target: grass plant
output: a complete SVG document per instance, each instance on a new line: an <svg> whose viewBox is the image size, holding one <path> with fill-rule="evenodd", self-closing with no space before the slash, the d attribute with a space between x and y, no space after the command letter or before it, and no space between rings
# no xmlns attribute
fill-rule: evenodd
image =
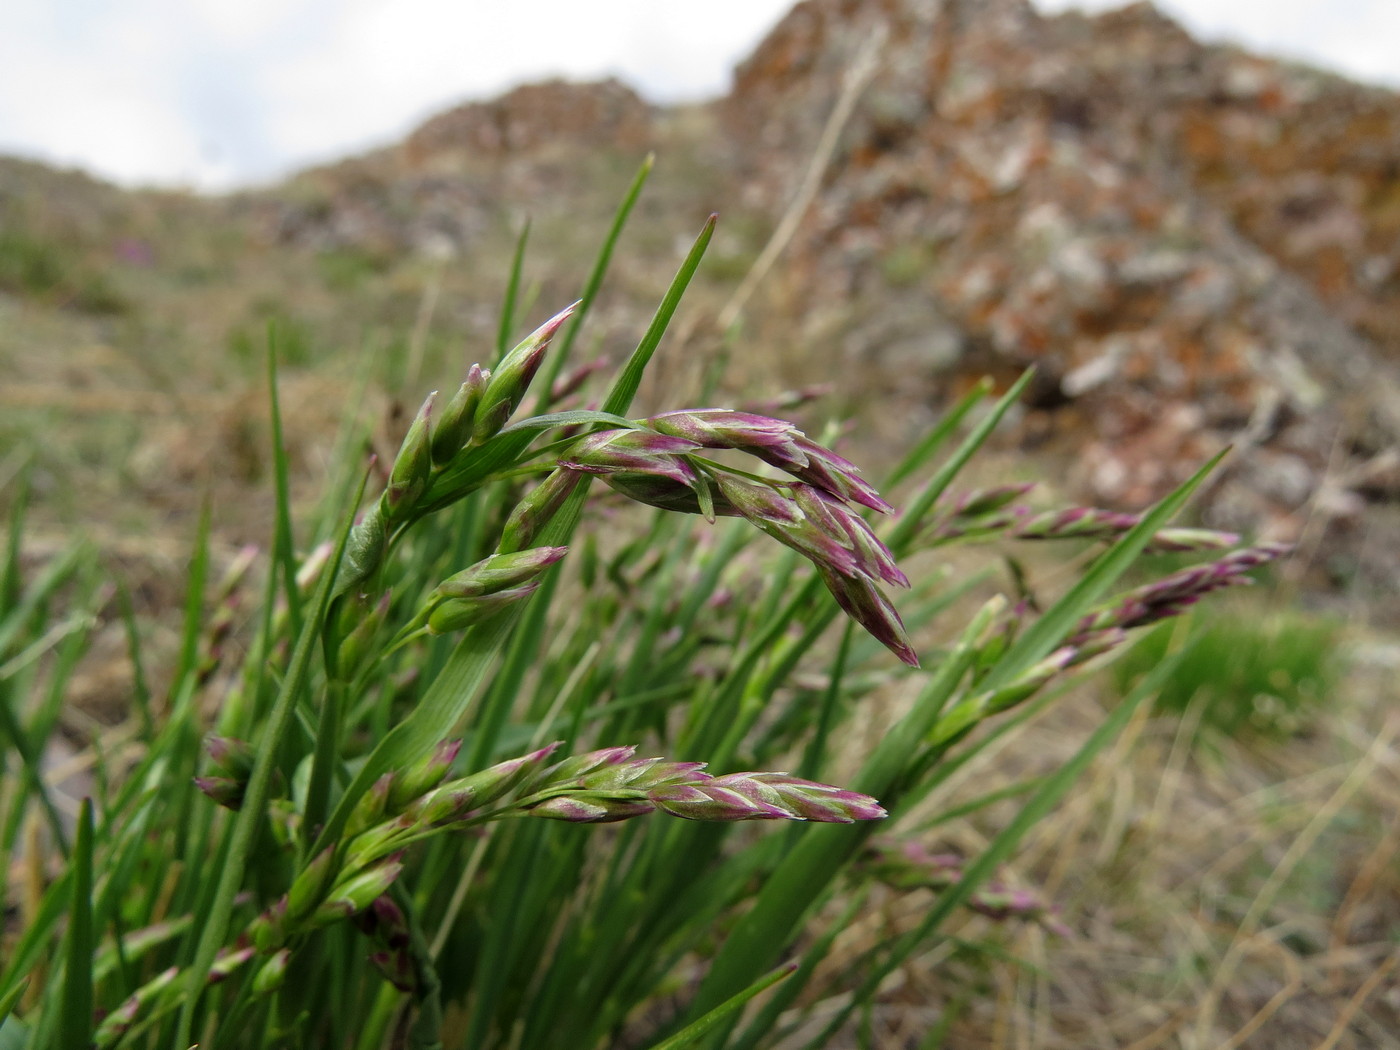
<svg viewBox="0 0 1400 1050"><path fill-rule="evenodd" d="M222 1047L761 1047L794 1038L793 1013L817 994L846 999L801 1045L823 1047L875 1000L884 978L939 940L955 911L1054 927L1048 910L996 881L1001 867L1166 679L1178 657L1167 657L1051 771L1026 786L964 798L960 813L1014 801L1013 815L978 853L950 861L914 843L927 799L1010 728L1040 711L1101 655L1282 553L1277 546L1234 549L1234 538L1169 527L1208 469L1140 517L1078 509L1038 516L1019 508L1023 487L956 493L952 486L1025 387L974 390L894 470L888 503L851 463L781 419L708 408L629 416L633 401L714 230L707 223L629 359L601 390L594 370L575 378L567 352L602 284L617 238L647 175L644 168L625 201L580 299L513 346L525 236L521 235L497 347L444 397L428 396L391 463L347 463L326 514L292 520L273 355L268 356L276 510L268 553L213 581L207 512L194 548L180 649L166 689L140 692L120 733L85 741L84 803L70 821L45 770L66 691L98 614L118 600L81 547L30 573L20 557L27 498L16 492L0 595L1 859L25 876L10 885L0 979L0 1048ZM1043 612L1004 594L968 596L989 577L909 579L899 565L926 550L992 536L1029 542L1070 536L1104 541L1104 549ZM835 976L822 964L848 913L878 884L937 896L915 925L864 950ZM1199 565L1115 594L1118 579L1150 548L1208 551ZM872 722L887 727L868 754L845 744ZM132 661L142 667L140 632L132 627Z"/></svg>

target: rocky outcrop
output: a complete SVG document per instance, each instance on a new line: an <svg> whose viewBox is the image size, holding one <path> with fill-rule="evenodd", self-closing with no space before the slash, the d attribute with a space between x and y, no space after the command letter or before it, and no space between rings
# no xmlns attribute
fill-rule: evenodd
<svg viewBox="0 0 1400 1050"><path fill-rule="evenodd" d="M902 389L924 398L956 387L959 374L1012 374L1033 363L1041 372L1024 439L1070 452L1067 477L1086 497L1132 505L1160 495L1226 442L1242 447L1233 467L1211 494L1214 520L1296 537L1309 515L1355 520L1367 500L1400 496L1346 488L1337 477L1390 475L1366 464L1400 438L1400 185L1400 101L1394 94L1221 47L1204 47L1146 3L1102 16L1041 17L1023 0L810 0L797 6L738 71L734 93L721 104L727 131L743 161L748 206L781 210L859 51L874 40L879 62L792 251L788 297L818 306L804 315L809 334L844 344L856 371L877 377L886 396Z"/></svg>
<svg viewBox="0 0 1400 1050"><path fill-rule="evenodd" d="M266 201L261 221L277 241L328 250L353 249L387 255L407 250L445 259L465 252L508 202L529 201L533 210L566 205L579 196L578 171L580 159L608 151L639 157L656 144L656 110L616 79L592 83L574 83L558 80L519 87L491 101L465 103L428 120L398 145L307 172Z"/></svg>
<svg viewBox="0 0 1400 1050"><path fill-rule="evenodd" d="M409 170L458 167L464 162L532 152L548 147L569 150L605 148L644 152L654 138L654 109L616 78L598 82L582 84L556 80L519 87L494 100L464 104L428 120L406 139L401 149Z"/></svg>

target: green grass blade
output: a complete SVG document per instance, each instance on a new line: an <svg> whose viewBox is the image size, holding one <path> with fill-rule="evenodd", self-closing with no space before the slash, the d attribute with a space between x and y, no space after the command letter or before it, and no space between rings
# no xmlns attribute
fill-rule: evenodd
<svg viewBox="0 0 1400 1050"><path fill-rule="evenodd" d="M185 613L182 628L180 653L174 682L179 683L197 673L199 659L199 646L203 624L204 597L209 565L209 546L211 523L211 507L207 492L202 500L193 555L191 559L185 595Z"/></svg>
<svg viewBox="0 0 1400 1050"><path fill-rule="evenodd" d="M186 1050L190 1046L196 1003L216 954L225 941L236 897L256 833L265 812L278 752L292 722L297 700L306 685L322 624L330 604L332 588L354 518L353 510L342 525L336 550L322 574L314 601L314 615L303 621L283 683L258 742L253 770L229 839L229 852L221 867L217 887L209 909L202 917L202 930L186 980L186 996L181 1008L173 1050ZM367 474L351 507L359 507Z"/></svg>
<svg viewBox="0 0 1400 1050"><path fill-rule="evenodd" d="M718 951L697 996L693 1011L707 1010L742 987L767 966L788 943L803 917L818 901L845 864L878 827L873 823L849 826L827 825L802 829L804 833L767 880L752 909L738 921ZM888 788L896 782L916 752L922 738L974 660L979 639L996 612L996 605L989 606L969 625L956 649L937 667L909 714L892 729L867 761L852 788L882 799Z"/></svg>
<svg viewBox="0 0 1400 1050"><path fill-rule="evenodd" d="M989 437L1035 375L1033 369L1025 372L996 403L988 414L973 430L904 511L899 522L887 538L887 544L897 555L906 553L929 511L958 474Z"/></svg>
<svg viewBox="0 0 1400 1050"><path fill-rule="evenodd" d="M571 318L555 352L548 357L543 372L536 384L536 389L540 391L541 407L546 406L555 381L569 356L583 324L596 298L608 271L612 254L629 217L654 166L655 154L647 154L616 212L609 230L603 241L581 296L579 306Z"/></svg>
<svg viewBox="0 0 1400 1050"><path fill-rule="evenodd" d="M1048 775L1030 800L980 854L966 866L963 876L956 884L941 892L918 926L906 932L895 942L886 958L870 970L847 1007L828 1026L824 1034L828 1039L836 1033L857 1004L870 1001L882 981L932 935L953 911L965 903L975 890L1005 862L1024 836L1051 811L1083 774L1095 757L1117 737L1141 703L1154 694L1170 677L1183 655L1184 650L1164 661L1119 704L1109 714L1074 755L1054 773ZM822 1046L825 1040L819 1039L813 1045Z"/></svg>
<svg viewBox="0 0 1400 1050"><path fill-rule="evenodd" d="M66 860L69 853L67 836L62 819L43 779L42 754L45 742L42 738L36 744L19 723L11 706L4 698L0 696L0 742L7 740L20 759L23 769L23 784L20 795L12 800L11 809L3 829L0 854L4 854L17 834L23 811L23 799L25 792L37 799L48 822L57 848Z"/></svg>
<svg viewBox="0 0 1400 1050"><path fill-rule="evenodd" d="M848 929L866 903L867 893L863 890L852 894L840 914L803 954L801 962L794 976L768 1000L729 1050L757 1050L760 1043L777 1024L782 1013L790 1008L827 956L839 935Z"/></svg>
<svg viewBox="0 0 1400 1050"><path fill-rule="evenodd" d="M549 628L548 617L549 606L562 575L556 572L545 577L538 593L517 623L490 694L476 727L467 765L469 769L486 768L497 753L500 735L507 724L528 671L539 663Z"/></svg>
<svg viewBox="0 0 1400 1050"><path fill-rule="evenodd" d="M8 996L20 985L49 946L48 942L71 899L70 887L73 875L70 867L50 886L43 899L37 914L33 915L28 926L14 945L0 981L0 995Z"/></svg>
<svg viewBox="0 0 1400 1050"><path fill-rule="evenodd" d="M292 635L300 628L302 598L295 581L296 568L293 531L290 512L289 469L285 446L279 394L275 322L269 321L268 330L267 374L275 495L274 559L280 566L289 613Z"/></svg>
<svg viewBox="0 0 1400 1050"><path fill-rule="evenodd" d="M22 642L16 640L32 626L32 621L50 598L79 571L87 557L87 549L75 545L53 560L23 592L7 614L0 621L0 659L7 655Z"/></svg>
<svg viewBox="0 0 1400 1050"><path fill-rule="evenodd" d="M0 619L17 607L22 588L21 544L30 491L31 460L20 469L11 508L3 574L0 578Z"/></svg>
<svg viewBox="0 0 1400 1050"><path fill-rule="evenodd" d="M1102 554L1061 599L1027 629L979 685L981 691L990 692L1004 685L1051 652L1137 558L1150 539L1178 513L1192 494L1228 453L1227 449L1216 455L1186 482L1142 517L1141 521Z"/></svg>
<svg viewBox="0 0 1400 1050"><path fill-rule="evenodd" d="M319 719L314 736L314 747L303 818L303 848L309 848L312 843L312 835L323 825L330 801L332 778L342 752L342 733L345 698L345 686L341 682L333 681L326 684L319 713ZM310 855L303 854L302 864L310 860Z"/></svg>
<svg viewBox="0 0 1400 1050"><path fill-rule="evenodd" d="M681 1050L695 1045L728 1019L751 999L778 982L790 976L798 967L794 964L789 964L770 973L708 1012L679 1032L660 1043L653 1046L650 1050Z"/></svg>
<svg viewBox="0 0 1400 1050"><path fill-rule="evenodd" d="M127 654L132 667L132 701L141 725L143 738L149 740L154 736L154 721L151 706L151 694L142 653L140 633L130 592L124 582L119 582L117 594L127 645Z"/></svg>
<svg viewBox="0 0 1400 1050"><path fill-rule="evenodd" d="M61 1050L88 1050L92 1039L94 1015L94 996L92 971L94 955L94 931L92 917L93 850L93 821L91 800L84 799L81 806L72 861L71 901L61 1012L58 1022L57 1047Z"/></svg>
<svg viewBox="0 0 1400 1050"><path fill-rule="evenodd" d="M0 1030L3 1030L5 1023L13 1012L28 985L27 979L20 982L6 994L0 997ZM0 1048L5 1047L4 1043L0 1041Z"/></svg>
<svg viewBox="0 0 1400 1050"><path fill-rule="evenodd" d="M696 270L713 235L718 216L712 213L676 274L641 341L611 389L602 406L602 411L623 414L627 412L640 385L644 373L671 320L688 285Z"/></svg>
<svg viewBox="0 0 1400 1050"><path fill-rule="evenodd" d="M923 466L941 447L976 406L981 403L992 390L992 382L985 377L960 401L939 420L886 478L884 484L887 489L893 488L920 470Z"/></svg>
<svg viewBox="0 0 1400 1050"><path fill-rule="evenodd" d="M516 321L516 311L525 253L531 227L531 220L527 217L517 238L506 289L503 299L500 319L496 342L497 360L502 359L510 348L512 334Z"/></svg>

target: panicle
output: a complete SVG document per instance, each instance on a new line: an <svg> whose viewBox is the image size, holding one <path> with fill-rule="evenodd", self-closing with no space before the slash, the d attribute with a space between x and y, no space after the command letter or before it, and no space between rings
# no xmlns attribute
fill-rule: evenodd
<svg viewBox="0 0 1400 1050"><path fill-rule="evenodd" d="M674 785L653 790L649 796L659 809L686 819L730 821L771 819L802 820L827 823L847 823L884 818L886 813L876 800L862 794L776 772L745 772L716 777L696 783Z"/></svg>
<svg viewBox="0 0 1400 1050"><path fill-rule="evenodd" d="M292 954L290 949L282 948L273 954L259 969L252 982L252 991L255 996L267 996L279 990L284 983Z"/></svg>
<svg viewBox="0 0 1400 1050"><path fill-rule="evenodd" d="M205 749L215 770L219 773L245 782L251 775L255 759L254 752L250 744L242 740L217 735L210 732L204 739Z"/></svg>
<svg viewBox="0 0 1400 1050"><path fill-rule="evenodd" d="M406 916L388 894L382 894L351 920L373 943L376 949L370 953L369 960L390 983L401 992L412 993L419 989L418 973L411 954L411 935Z"/></svg>
<svg viewBox="0 0 1400 1050"><path fill-rule="evenodd" d="M1185 552L1228 549L1240 542L1240 536L1235 533L1217 530L1190 528L1170 528L1157 531L1144 549L1149 553Z"/></svg>
<svg viewBox="0 0 1400 1050"><path fill-rule="evenodd" d="M199 790L219 805L234 811L241 810L247 786L247 779L234 779L229 777L209 776L194 777L194 783Z"/></svg>
<svg viewBox="0 0 1400 1050"><path fill-rule="evenodd" d="M907 891L922 889L941 894L963 880L965 866L964 857L949 853L937 854L918 843L878 842L866 849L861 863L880 881L896 889ZM1013 920L1035 923L1058 935L1069 936L1071 931L1059 920L1059 910L1032 889L1011 889L997 879L973 891L967 901L967 908L998 922Z"/></svg>
<svg viewBox="0 0 1400 1050"><path fill-rule="evenodd" d="M558 462L568 469L601 474L611 487L634 500L660 509L702 514L711 522L718 516L742 516L759 529L813 561L844 610L907 663L918 665L894 607L874 588L874 581L908 587L909 581L885 546L851 504L888 513L893 510L860 475L854 464L809 439L791 423L751 413L716 409L693 409L660 414L640 421L648 429L600 431L586 436L564 451ZM789 473L796 481L770 482L746 476L713 463L689 458L701 448L740 450Z"/></svg>
<svg viewBox="0 0 1400 1050"><path fill-rule="evenodd" d="M539 587L539 582L533 581L522 586L500 590L470 599L446 599L437 604L428 615L427 627L431 634L440 635L463 629L488 619L530 597Z"/></svg>
<svg viewBox="0 0 1400 1050"><path fill-rule="evenodd" d="M1140 514L1117 512L1089 507L1077 507L1023 517L1011 532L1015 538L1031 540L1068 538L1114 540L1140 523ZM1184 552L1227 549L1240 541L1237 534L1215 530L1188 528L1169 528L1157 531L1145 547L1146 553Z"/></svg>
<svg viewBox="0 0 1400 1050"><path fill-rule="evenodd" d="M626 789L646 791L673 784L697 782L709 779L703 772L706 762L675 762L658 758L634 759L623 762L606 765L578 778L577 782L586 790L605 791Z"/></svg>
<svg viewBox="0 0 1400 1050"><path fill-rule="evenodd" d="M314 857L296 877L286 895L285 915L288 922L297 922L309 915L316 909L337 873L336 856L336 846L328 846Z"/></svg>
<svg viewBox="0 0 1400 1050"><path fill-rule="evenodd" d="M909 588L909 580L896 564L892 553L878 538L864 519L852 512L849 506L824 490L804 484L791 485L794 501L807 520L814 522L821 533L833 537L853 553L856 570L869 578L882 580L896 586Z"/></svg>
<svg viewBox="0 0 1400 1050"><path fill-rule="evenodd" d="M624 820L658 809L684 819L718 821L781 819L840 823L881 818L886 814L876 801L864 795L782 773L737 773L716 778L704 772L704 763L675 761L659 758L635 759L632 747L606 749L567 759L545 773L534 785L534 793L520 803L529 815L575 823L600 823Z"/></svg>
<svg viewBox="0 0 1400 1050"><path fill-rule="evenodd" d="M1207 594L1223 588L1252 583L1246 572L1279 558L1292 549L1289 544L1265 543L1231 552L1216 561L1193 566L1131 591L1119 598L1112 606L1090 614L1081 620L1069 643L1076 644L1094 632L1113 627L1128 630L1180 614Z"/></svg>
<svg viewBox="0 0 1400 1050"><path fill-rule="evenodd" d="M1029 483L1009 484L968 491L955 502L950 517L973 519L1001 510L1027 494L1036 487L1034 482Z"/></svg>
<svg viewBox="0 0 1400 1050"><path fill-rule="evenodd" d="M393 788L394 773L386 773L375 780L357 801L346 824L346 836L352 838L381 822L388 814L388 800Z"/></svg>
<svg viewBox="0 0 1400 1050"><path fill-rule="evenodd" d="M178 967L171 967L159 973L156 977L142 985L118 1006L101 1019L93 1034L92 1046L102 1048L115 1045L133 1026L142 1012L148 1008L166 989L170 987L181 972Z"/></svg>
<svg viewBox="0 0 1400 1050"><path fill-rule="evenodd" d="M709 520L713 520L713 515L726 516L739 516L739 512L717 489L713 481L702 474L695 485L682 484L667 478L650 474L621 472L604 475L602 479L607 485L624 496L637 502L666 511L695 514L706 514L698 494L703 486L709 499Z"/></svg>
<svg viewBox="0 0 1400 1050"><path fill-rule="evenodd" d="M542 775L537 786L541 788L562 784L577 782L582 778L597 771L623 763L632 758L636 750L635 745L606 748L569 757L546 770Z"/></svg>

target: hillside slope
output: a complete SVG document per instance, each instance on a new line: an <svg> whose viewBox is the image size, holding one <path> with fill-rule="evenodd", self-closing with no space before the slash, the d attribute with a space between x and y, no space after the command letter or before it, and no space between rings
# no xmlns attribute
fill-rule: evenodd
<svg viewBox="0 0 1400 1050"><path fill-rule="evenodd" d="M621 246L610 287L588 337L597 353L616 359L637 335L680 250L710 209L722 212L721 233L692 301L697 355L720 349L710 324L808 178L814 193L790 243L744 310L730 354L734 396L839 377L848 409L881 398L865 429L880 443L896 443L977 375L1006 379L1035 363L1039 379L1014 438L1084 498L1132 506L1158 496L1224 443L1240 451L1208 495L1212 522L1294 539L1325 521L1333 574L1393 592L1400 570L1384 555L1400 490L1400 97L1234 49L1201 45L1146 3L1096 17L1038 15L1026 0L806 0L739 67L731 95L708 106L663 110L619 83L534 85L437 115L397 146L304 173L281 185L217 199L123 191L17 160L0 163L0 361L7 370L5 441L45 428L67 436L40 451L60 518L106 520L91 508L138 497L176 521L188 520L201 482L255 484L266 466L257 450L261 346L270 320L283 334L297 461L308 471L325 458L344 393L366 368L392 396L447 382L491 341L513 241L527 214L533 223L527 271L539 312L574 297L622 190L647 150L659 152L658 170ZM824 154L820 138L844 91L853 105ZM868 80L845 87L867 51Z"/></svg>

